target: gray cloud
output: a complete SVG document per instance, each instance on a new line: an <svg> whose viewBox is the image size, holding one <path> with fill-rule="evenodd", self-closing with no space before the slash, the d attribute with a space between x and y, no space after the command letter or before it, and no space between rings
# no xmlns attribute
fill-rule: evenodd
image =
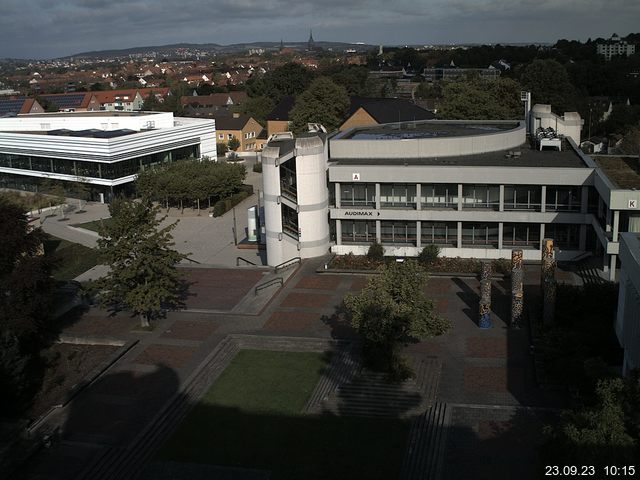
<svg viewBox="0 0 640 480"><path fill-rule="evenodd" d="M589 37L608 36L614 32L624 34L637 30L637 20L640 16L640 3L636 0L396 0L392 2L377 0L325 0L321 2L304 0L193 0L183 3L172 0L2 0L0 7L0 57L19 57L42 58L67 55L84 51L183 42L224 44L257 41L304 41L312 27L316 40L360 41L376 44L419 44L473 42L484 43L509 42L542 42L565 38L585 39Z"/></svg>

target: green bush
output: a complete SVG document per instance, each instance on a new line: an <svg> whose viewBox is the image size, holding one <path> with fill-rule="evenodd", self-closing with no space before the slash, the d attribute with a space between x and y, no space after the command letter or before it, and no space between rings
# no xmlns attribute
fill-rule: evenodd
<svg viewBox="0 0 640 480"><path fill-rule="evenodd" d="M235 194L230 197L221 200L216 203L213 208L213 216L217 217L221 216L228 211L251 195L246 190L246 189Z"/></svg>
<svg viewBox="0 0 640 480"><path fill-rule="evenodd" d="M371 244L367 253L367 257L369 260L380 261L384 261L384 248L379 242L375 242Z"/></svg>
<svg viewBox="0 0 640 480"><path fill-rule="evenodd" d="M440 249L437 245L429 244L424 247L421 251L418 256L418 261L424 266L428 266L435 262L438 258L440 254Z"/></svg>
<svg viewBox="0 0 640 480"><path fill-rule="evenodd" d="M258 162L254 164L252 168L253 172L260 173L262 173L262 163L260 162Z"/></svg>

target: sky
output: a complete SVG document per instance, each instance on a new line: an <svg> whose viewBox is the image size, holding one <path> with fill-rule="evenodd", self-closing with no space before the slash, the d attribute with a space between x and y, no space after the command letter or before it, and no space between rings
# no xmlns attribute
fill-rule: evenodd
<svg viewBox="0 0 640 480"><path fill-rule="evenodd" d="M306 41L312 28L315 41L363 42L376 45L480 43L545 43L564 38L584 41L588 38L608 37L615 32L622 36L640 30L640 0L185 0L0 0L0 58L54 58L88 51L183 43L208 43L229 44L259 41L292 42Z"/></svg>

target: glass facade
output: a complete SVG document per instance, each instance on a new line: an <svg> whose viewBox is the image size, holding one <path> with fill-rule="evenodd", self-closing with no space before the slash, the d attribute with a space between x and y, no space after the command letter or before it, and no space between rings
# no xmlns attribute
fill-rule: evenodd
<svg viewBox="0 0 640 480"><path fill-rule="evenodd" d="M478 208L494 210L499 210L500 198L500 189L499 185L463 185L463 208Z"/></svg>
<svg viewBox="0 0 640 480"><path fill-rule="evenodd" d="M462 247L488 247L497 248L498 246L499 230L497 223L468 223L464 222L462 226Z"/></svg>
<svg viewBox="0 0 640 480"><path fill-rule="evenodd" d="M136 174L142 169L173 161L199 157L199 146L197 145L134 158L117 162L99 162L63 159L46 157L26 156L0 153L0 167L28 170L49 173L54 173L91 178L115 179Z"/></svg>
<svg viewBox="0 0 640 480"><path fill-rule="evenodd" d="M340 199L342 207L364 207L375 208L376 203L375 200L375 184L371 183L354 183L352 184L341 184L341 194Z"/></svg>
<svg viewBox="0 0 640 480"><path fill-rule="evenodd" d="M580 225L574 224L547 224L545 228L545 237L554 239L554 247L557 247L561 249L572 250L579 250L579 235Z"/></svg>
<svg viewBox="0 0 640 480"><path fill-rule="evenodd" d="M341 223L341 229L342 233L341 236L342 242L347 244L352 243L373 243L376 239L376 226L375 222L361 220L349 221L344 219Z"/></svg>
<svg viewBox="0 0 640 480"><path fill-rule="evenodd" d="M422 209L437 208L456 208L458 201L458 184L421 184L421 196L420 200Z"/></svg>
<svg viewBox="0 0 640 480"><path fill-rule="evenodd" d="M457 247L457 222L422 222L421 224L421 241L423 245L432 244L449 247Z"/></svg>
<svg viewBox="0 0 640 480"><path fill-rule="evenodd" d="M540 224L530 223L503 223L503 248L514 247L520 247L539 248L540 244Z"/></svg>
<svg viewBox="0 0 640 480"><path fill-rule="evenodd" d="M288 206L283 204L282 207L282 222L283 232L298 241L299 237L298 215L296 211Z"/></svg>
<svg viewBox="0 0 640 480"><path fill-rule="evenodd" d="M381 207L386 208L392 207L401 208L416 208L416 184L380 184L380 199Z"/></svg>
<svg viewBox="0 0 640 480"><path fill-rule="evenodd" d="M541 211L541 186L523 185L505 185L504 190L504 210Z"/></svg>
<svg viewBox="0 0 640 480"><path fill-rule="evenodd" d="M560 187L555 186L551 187L547 187L546 194L546 201L545 205L546 211L556 211L579 212L581 205L581 195L582 187L578 186L566 187Z"/></svg>
<svg viewBox="0 0 640 480"><path fill-rule="evenodd" d="M280 165L280 179L281 195L295 202L297 201L297 187L296 164L296 159L295 157L290 160Z"/></svg>
<svg viewBox="0 0 640 480"><path fill-rule="evenodd" d="M392 221L381 221L381 244L391 244L416 245L416 222Z"/></svg>

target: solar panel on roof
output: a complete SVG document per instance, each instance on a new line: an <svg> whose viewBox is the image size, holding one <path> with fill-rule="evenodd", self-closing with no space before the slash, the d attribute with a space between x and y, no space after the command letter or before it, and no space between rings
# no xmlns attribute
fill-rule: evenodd
<svg viewBox="0 0 640 480"><path fill-rule="evenodd" d="M84 92L79 94L57 95L41 95L40 97L49 101L56 104L59 108L64 109L71 108L75 108L79 107L85 96Z"/></svg>
<svg viewBox="0 0 640 480"><path fill-rule="evenodd" d="M11 113L19 113L25 101L24 97L16 99L0 99L0 115L5 115Z"/></svg>

